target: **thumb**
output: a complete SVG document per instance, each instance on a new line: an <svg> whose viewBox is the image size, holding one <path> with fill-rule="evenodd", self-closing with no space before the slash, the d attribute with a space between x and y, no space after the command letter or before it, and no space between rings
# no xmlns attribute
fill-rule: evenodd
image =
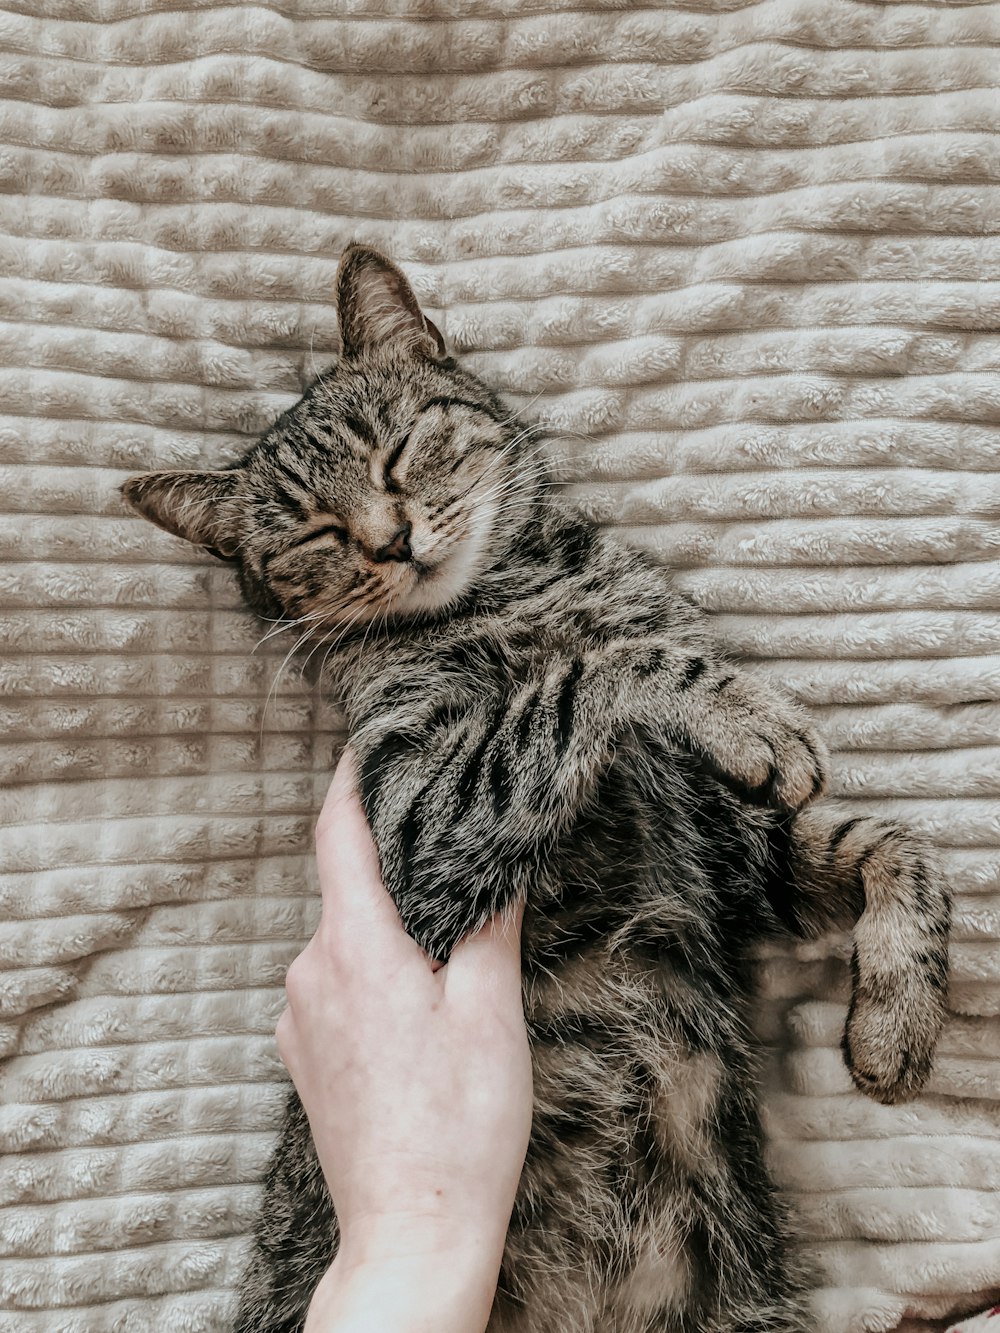
<svg viewBox="0 0 1000 1333"><path fill-rule="evenodd" d="M317 936L343 962L350 962L354 972L379 974L389 965L398 965L417 959L424 965L424 954L404 931L397 909L383 882L378 853L358 793L356 783L356 760L349 748L344 750L315 829L317 866L322 898L321 916Z"/></svg>
<svg viewBox="0 0 1000 1333"><path fill-rule="evenodd" d="M461 941L454 949L444 970L446 992L449 997L482 997L485 992L506 1000L516 996L520 1004L521 970L521 931L524 909L524 902L518 902L493 916L478 930Z"/></svg>

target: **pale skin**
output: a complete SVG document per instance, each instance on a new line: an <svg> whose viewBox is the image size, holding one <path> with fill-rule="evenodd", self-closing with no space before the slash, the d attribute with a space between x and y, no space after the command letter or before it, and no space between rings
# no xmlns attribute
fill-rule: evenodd
<svg viewBox="0 0 1000 1333"><path fill-rule="evenodd" d="M353 757L342 759L317 824L315 843L323 907L317 932L286 974L287 1007L276 1028L279 1052L301 1097L341 1228L340 1251L313 1294L305 1333L481 1333L488 1321L514 1196L526 1150L531 1118L531 1066L520 998L520 917L490 923L456 948L446 966L439 967L406 935L381 878L378 856L355 789Z"/></svg>

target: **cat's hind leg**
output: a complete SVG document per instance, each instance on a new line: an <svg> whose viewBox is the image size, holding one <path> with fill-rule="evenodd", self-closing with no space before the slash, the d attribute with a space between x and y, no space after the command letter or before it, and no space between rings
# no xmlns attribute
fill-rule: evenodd
<svg viewBox="0 0 1000 1333"><path fill-rule="evenodd" d="M847 818L818 806L801 811L791 822L786 862L776 880L771 903L785 924L800 936L813 936L833 927L853 928L852 995L843 1042L844 1057L856 1086L877 1100L889 1104L914 1096L926 1082L945 1013L948 978L948 940L951 912L950 897L928 844L915 833L894 821L861 817Z"/></svg>

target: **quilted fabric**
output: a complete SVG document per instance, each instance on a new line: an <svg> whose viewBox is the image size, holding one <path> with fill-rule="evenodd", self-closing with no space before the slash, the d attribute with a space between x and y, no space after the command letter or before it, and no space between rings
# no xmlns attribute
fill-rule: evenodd
<svg viewBox="0 0 1000 1333"><path fill-rule="evenodd" d="M291 643L242 613L228 571L125 513L115 486L131 470L231 460L337 352L331 280L346 241L374 242L402 263L449 342L517 404L563 430L555 450L566 487L589 514L676 566L731 647L809 702L836 752L834 794L847 811L896 811L934 835L957 894L952 1017L929 1092L916 1105L884 1109L853 1093L836 1048L847 994L842 940L764 959L761 1030L770 1045L768 1119L776 1171L798 1208L800 1241L820 1266L816 1302L824 1333L883 1333L905 1317L937 1318L988 1305L1000 1283L1000 582L997 461L1000 414L1000 4L705 0L620 5L603 0L247 0L9 0L0 15L0 557L0 709L4 779L0 857L0 1329L5 1333L223 1330L284 1088L272 1038L283 971L315 920L309 835L337 742L338 716L284 656Z"/></svg>

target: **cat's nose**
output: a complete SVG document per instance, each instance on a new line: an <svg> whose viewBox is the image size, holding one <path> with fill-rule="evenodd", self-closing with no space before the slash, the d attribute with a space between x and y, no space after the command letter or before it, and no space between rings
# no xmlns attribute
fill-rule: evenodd
<svg viewBox="0 0 1000 1333"><path fill-rule="evenodd" d="M412 559L412 550L409 543L409 539L412 532L412 526L411 522L406 522L394 535L388 543L374 552L373 559L379 563L390 561L406 562Z"/></svg>

